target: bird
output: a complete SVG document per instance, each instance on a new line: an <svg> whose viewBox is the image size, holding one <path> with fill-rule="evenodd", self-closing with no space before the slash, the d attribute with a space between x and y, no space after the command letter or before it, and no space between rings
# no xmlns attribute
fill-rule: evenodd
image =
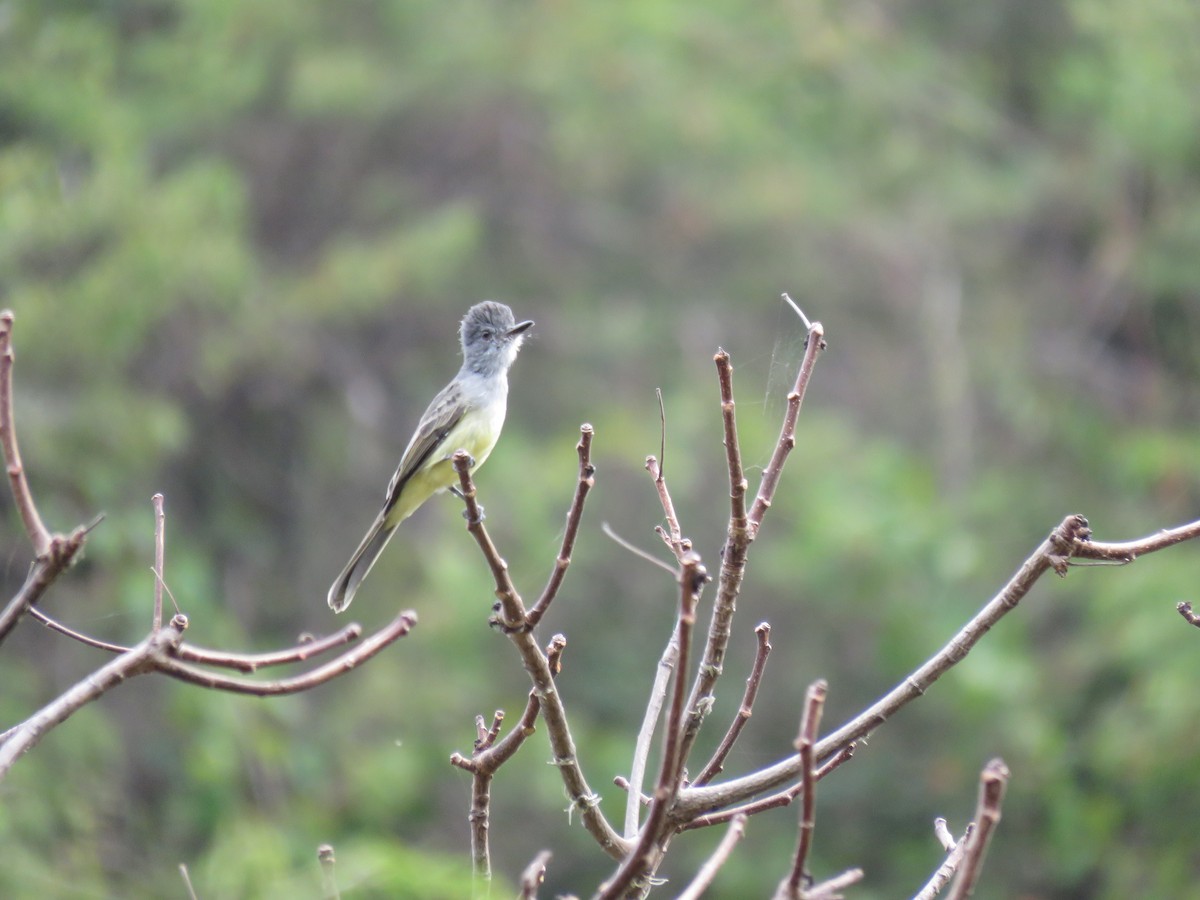
<svg viewBox="0 0 1200 900"><path fill-rule="evenodd" d="M336 614L344 611L402 521L434 494L454 487L457 476L450 458L460 449L471 455L473 469L483 465L497 442L506 416L508 385L507 375L533 321L516 322L511 309L503 303L487 300L472 306L461 321L459 332L463 361L458 373L433 399L422 416L387 487L384 506L328 592L327 603Z"/></svg>

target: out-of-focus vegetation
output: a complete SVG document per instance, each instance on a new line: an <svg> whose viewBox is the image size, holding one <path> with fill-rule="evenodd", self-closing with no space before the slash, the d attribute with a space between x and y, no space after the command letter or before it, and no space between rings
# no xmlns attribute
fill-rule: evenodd
<svg viewBox="0 0 1200 900"><path fill-rule="evenodd" d="M417 415L455 368L455 325L470 302L493 296L538 324L513 373L508 430L479 479L491 526L522 590L536 594L550 569L572 485L578 423L595 424L598 478L567 584L544 627L570 639L561 683L588 775L616 816L635 723L674 608L670 582L600 536L601 520L649 548L660 513L641 460L659 448L658 385L668 410L667 475L687 533L715 564L726 507L712 350L732 352L747 463L766 462L803 332L777 295L787 289L829 332L782 489L754 551L713 732L735 711L757 621L771 621L775 647L755 717L726 771L755 769L788 753L807 681L830 680L829 725L881 693L949 636L1066 512L1085 512L1101 538L1127 538L1196 516L1200 491L1200 12L1191 0L1089 0L542 3L232 0L3 0L0 4L0 300L16 312L18 420L33 487L53 528L105 515L86 556L44 603L72 626L131 642L149 627L154 491L167 495L167 579L200 644L251 649L334 628L323 593L370 520ZM528 685L509 646L486 626L491 583L451 500L408 522L351 611L370 627L411 606L422 617L416 633L361 670L309 696L262 702L142 678L67 722L15 768L0 790L0 894L11 897L181 896L180 861L205 899L318 896L317 843L334 843L345 896L463 897L469 782L446 758L471 746L474 714L520 709ZM968 818L981 762L1002 754L1014 774L980 897L1198 897L1199 637L1171 609L1196 586L1200 557L1185 545L1122 570L1083 569L1040 587L963 664L822 786L813 871L866 868L856 899L908 896L938 863L932 817ZM589 889L610 866L569 816L537 735L494 785L495 869L509 879L544 845L555 850L546 892ZM27 624L4 646L0 722L13 723L103 661L99 655ZM762 896L780 879L794 838L794 810L754 818L715 895ZM11 510L4 520L5 589L20 584L29 552ZM663 873L682 883L716 836L686 835Z"/></svg>

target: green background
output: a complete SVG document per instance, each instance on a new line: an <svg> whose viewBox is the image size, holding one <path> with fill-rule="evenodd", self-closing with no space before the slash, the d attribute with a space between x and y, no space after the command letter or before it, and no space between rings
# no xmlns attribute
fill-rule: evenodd
<svg viewBox="0 0 1200 900"><path fill-rule="evenodd" d="M50 526L64 530L104 513L83 560L43 600L47 611L94 635L133 644L150 625L154 492L167 496L167 581L200 645L263 650L336 627L323 595L370 520L420 410L457 367L455 327L470 303L491 296L538 323L514 370L507 432L478 479L491 530L526 598L536 596L552 567L574 481L579 423L593 423L598 474L566 586L541 631L569 637L561 685L588 778L619 821L632 738L676 600L668 578L603 537L600 522L653 551L661 512L642 460L659 449L658 386L668 411L666 471L685 531L714 570L727 508L713 350L732 353L743 447L752 483L768 457L800 354L803 329L777 296L786 289L828 332L787 472L752 557L725 678L697 766L736 709L760 620L772 622L774 650L755 715L726 772L749 772L789 753L806 684L829 679L828 728L881 694L950 637L1066 513L1084 512L1101 539L1127 539L1195 517L1200 503L1200 12L1190 0L844 0L568 3L227 0L10 0L0 3L0 301L16 313L18 429L33 488ZM406 524L351 609L371 629L414 607L419 628L367 667L305 696L267 701L216 694L156 678L134 680L59 727L0 784L0 894L15 897L184 896L176 866L186 862L202 899L320 896L315 846L333 842L345 897L460 897L466 889L469 778L446 761L472 744L474 714L520 710L529 684L510 646L485 624L492 598L488 573L451 499L438 498ZM1195 594L1198 553L1186 545L1120 570L1089 568L1046 581L928 696L891 721L820 791L813 873L865 868L855 899L911 896L942 858L930 822L943 814L957 833L973 810L979 766L1001 754L1014 775L979 897L1198 897L1200 638L1171 608ZM612 870L566 807L541 731L494 783L494 864L502 897L538 849L554 849L546 891L588 893ZM3 646L0 721L17 722L105 660L29 621ZM754 818L712 896L765 896L787 871L797 812L787 808ZM661 872L677 892L719 835L688 833ZM3 520L5 591L21 584L30 552L11 505Z"/></svg>

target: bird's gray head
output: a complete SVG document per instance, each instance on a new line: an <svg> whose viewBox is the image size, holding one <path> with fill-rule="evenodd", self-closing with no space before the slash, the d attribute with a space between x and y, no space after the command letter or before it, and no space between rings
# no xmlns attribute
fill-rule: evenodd
<svg viewBox="0 0 1200 900"><path fill-rule="evenodd" d="M490 300L472 306L460 324L460 335L464 357L463 368L480 375L488 376L507 370L515 359L524 338L525 331L533 325L532 320L516 323L511 308L501 303Z"/></svg>

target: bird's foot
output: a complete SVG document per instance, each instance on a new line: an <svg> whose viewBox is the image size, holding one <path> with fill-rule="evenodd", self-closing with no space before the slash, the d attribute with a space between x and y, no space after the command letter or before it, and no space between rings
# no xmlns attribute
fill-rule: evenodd
<svg viewBox="0 0 1200 900"><path fill-rule="evenodd" d="M489 625L507 635L530 632L533 626L528 620L513 623L505 619L501 602L496 600L492 608L492 614L487 621Z"/></svg>

